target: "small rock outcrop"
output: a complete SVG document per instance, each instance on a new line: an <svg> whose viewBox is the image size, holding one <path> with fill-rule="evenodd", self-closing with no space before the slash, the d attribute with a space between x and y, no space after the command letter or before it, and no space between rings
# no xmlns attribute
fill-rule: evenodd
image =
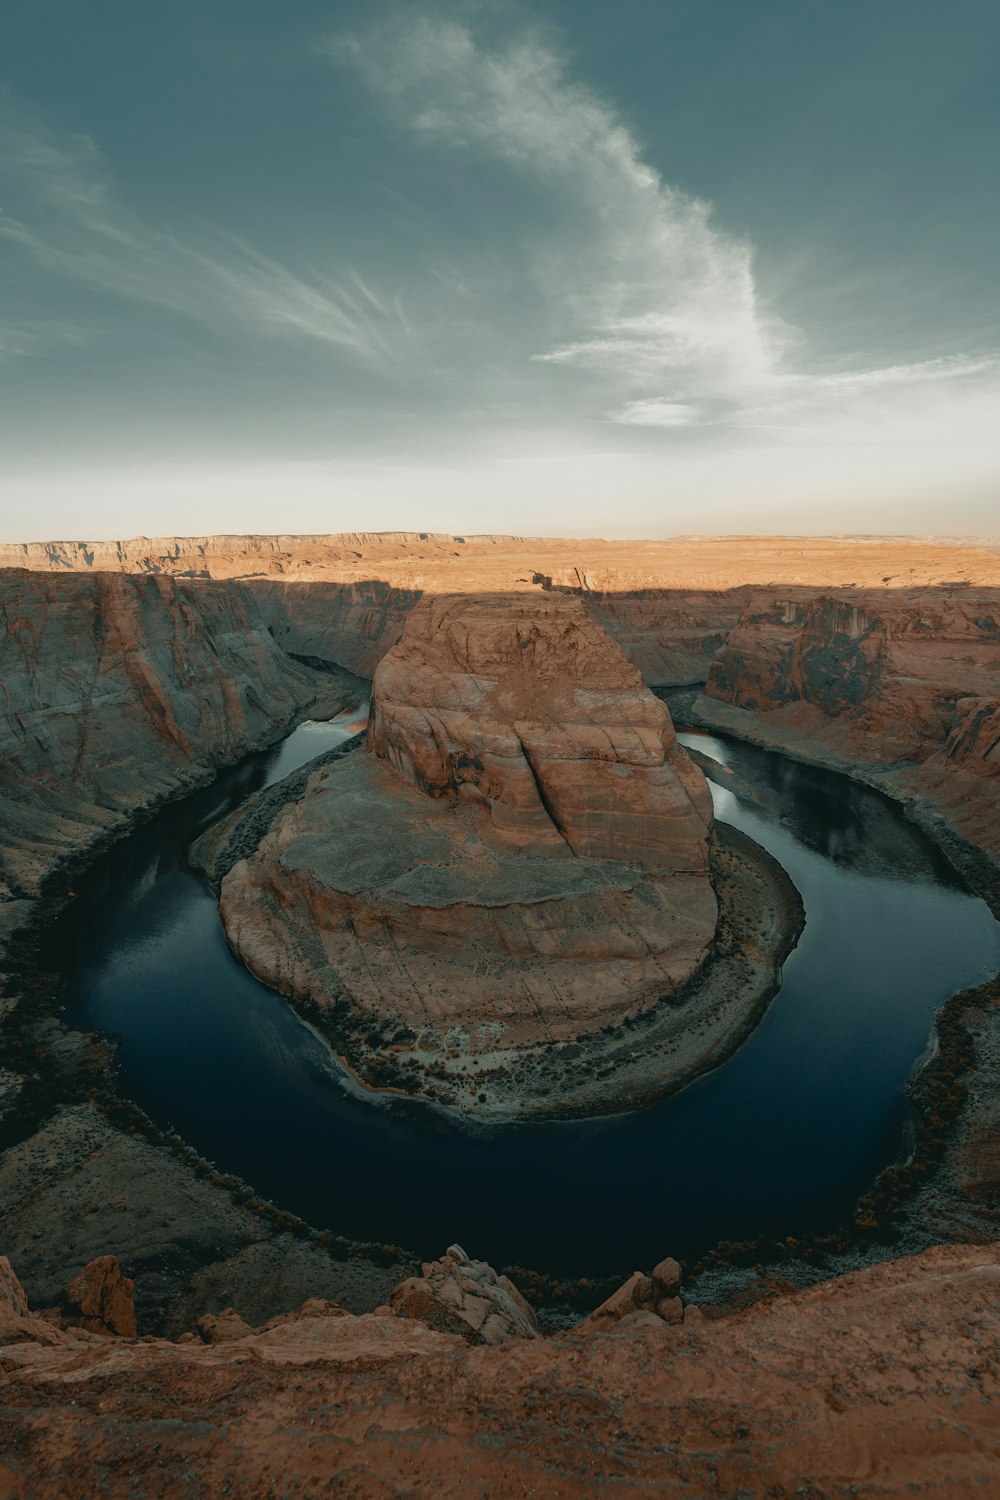
<svg viewBox="0 0 1000 1500"><path fill-rule="evenodd" d="M104 1255L90 1262L73 1278L65 1293L65 1312L61 1321L64 1327L78 1327L97 1333L130 1338L138 1336L133 1296L134 1282L122 1274L118 1259L112 1255Z"/></svg>
<svg viewBox="0 0 1000 1500"><path fill-rule="evenodd" d="M231 1306L216 1314L207 1314L198 1320L198 1329L203 1341L208 1344L230 1343L249 1336L254 1330Z"/></svg>
<svg viewBox="0 0 1000 1500"><path fill-rule="evenodd" d="M474 1109L480 1102L479 1074L504 1066L513 1051L571 1042L613 1026L676 993L701 967L716 929L718 906L708 870L712 804L704 777L677 742L668 712L576 598L556 596L528 604L517 595L422 601L410 614L401 643L382 661L373 683L369 749L314 773L303 797L286 808L250 858L237 861L221 883L220 908L230 943L257 976L335 1021L339 1042L379 1031L382 1063L374 1080L426 1094L429 1077L449 1101ZM346 1049L362 1076L373 1077L361 1050Z"/></svg>
<svg viewBox="0 0 1000 1500"><path fill-rule="evenodd" d="M0 1347L36 1338L40 1333L44 1335L45 1329L40 1319L31 1314L26 1293L7 1256L0 1256Z"/></svg>
<svg viewBox="0 0 1000 1500"><path fill-rule="evenodd" d="M667 1257L656 1265L649 1276L637 1270L609 1297L575 1327L575 1332L588 1336L618 1328L643 1327L659 1327L702 1320L703 1316L697 1307L687 1304L681 1295L681 1267L675 1259Z"/></svg>
<svg viewBox="0 0 1000 1500"><path fill-rule="evenodd" d="M499 1275L485 1262L471 1259L460 1246L452 1245L440 1260L423 1264L420 1277L410 1277L394 1289L388 1305L396 1315L416 1319L439 1331L459 1333L471 1342L493 1345L519 1339L539 1338L538 1324L535 1314L518 1289L505 1275Z"/></svg>

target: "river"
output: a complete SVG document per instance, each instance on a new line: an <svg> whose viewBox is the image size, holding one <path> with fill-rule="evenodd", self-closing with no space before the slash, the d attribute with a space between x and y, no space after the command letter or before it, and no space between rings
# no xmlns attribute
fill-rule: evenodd
<svg viewBox="0 0 1000 1500"><path fill-rule="evenodd" d="M713 792L717 815L763 844L788 872L803 897L807 924L763 1023L725 1064L667 1100L628 1114L574 1122L489 1126L463 1123L425 1106L360 1094L324 1044L285 1001L253 979L230 954L208 882L185 865L189 843L216 817L356 731L364 706L325 724L300 725L278 748L252 755L208 787L171 805L95 864L49 933L45 948L64 984L64 1020L118 1038L122 1090L159 1122L168 1123L223 1171L240 1174L259 1193L320 1227L436 1255L454 1240L495 1264L520 1264L560 1274L598 1276L650 1265L667 1253L690 1258L724 1239L805 1233L835 1227L881 1168L904 1153L912 1120L903 1088L931 1036L934 1011L955 991L982 981L1000 969L1000 927L982 901L968 892L937 849L887 798L842 776L807 767L778 754L703 734L681 737L721 765Z"/></svg>

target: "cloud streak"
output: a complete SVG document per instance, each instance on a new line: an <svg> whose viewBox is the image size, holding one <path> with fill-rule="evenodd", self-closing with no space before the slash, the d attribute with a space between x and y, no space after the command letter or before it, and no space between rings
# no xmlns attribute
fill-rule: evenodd
<svg viewBox="0 0 1000 1500"><path fill-rule="evenodd" d="M535 34L517 37L496 49L483 48L464 25L422 16L379 24L363 37L328 41L329 54L356 67L392 112L426 143L486 154L541 182L570 231L557 231L537 249L533 273L574 337L534 356L541 362L614 373L627 381L674 380L691 395L734 396L768 377L781 341L781 329L764 319L756 298L750 247L714 226L710 207L668 185L644 162L636 139L601 98L569 78L561 58Z"/></svg>
<svg viewBox="0 0 1000 1500"><path fill-rule="evenodd" d="M322 50L361 73L386 111L426 145L491 158L544 190L556 228L536 233L529 253L533 274L563 334L530 355L534 363L584 373L618 396L604 414L613 422L632 427L801 430L856 414L866 402L879 410L921 408L935 389L958 401L965 391L997 380L998 360L959 355L837 374L816 374L794 369L791 357L802 349L802 337L763 309L755 284L751 246L718 226L709 205L672 187L645 160L635 136L600 95L573 79L553 43L531 30L486 46L461 22L407 11L352 37L327 40Z"/></svg>
<svg viewBox="0 0 1000 1500"><path fill-rule="evenodd" d="M21 255L35 268L61 280L79 283L110 297L130 299L208 328L311 341L334 347L378 368L390 365L409 343L412 331L399 300L381 298L354 270L345 267L337 278L297 272L233 236L207 231L198 243L144 223L117 200L106 162L89 136L47 134L33 122L0 118L1 203L17 202L17 209L0 208L0 236L10 255ZM59 323L52 319L47 332L39 325L31 337L11 337L3 343L9 353L29 352L34 343L59 341Z"/></svg>

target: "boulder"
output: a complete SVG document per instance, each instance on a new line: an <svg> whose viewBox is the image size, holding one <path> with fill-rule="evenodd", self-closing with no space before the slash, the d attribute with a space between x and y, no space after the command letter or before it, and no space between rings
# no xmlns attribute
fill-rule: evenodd
<svg viewBox="0 0 1000 1500"><path fill-rule="evenodd" d="M248 1337L255 1330L230 1306L218 1314L208 1314L199 1319L197 1325L203 1341L208 1344L228 1343Z"/></svg>
<svg viewBox="0 0 1000 1500"><path fill-rule="evenodd" d="M134 1282L123 1275L116 1256L104 1255L90 1262L73 1278L65 1294L66 1311L63 1326L84 1328L97 1333L132 1338L138 1336L133 1298Z"/></svg>
<svg viewBox="0 0 1000 1500"><path fill-rule="evenodd" d="M442 1332L458 1333L469 1342L491 1344L540 1337L535 1313L507 1276L499 1275L486 1262L470 1259L459 1246L452 1246L440 1260L423 1264L420 1277L408 1278L390 1293L390 1305L397 1315L415 1319Z"/></svg>
<svg viewBox="0 0 1000 1500"><path fill-rule="evenodd" d="M679 1296L661 1298L656 1305L656 1315L666 1323L676 1323L682 1321L685 1309L682 1300Z"/></svg>
<svg viewBox="0 0 1000 1500"><path fill-rule="evenodd" d="M681 1268L679 1263L671 1257L667 1257L657 1264L652 1271L652 1279L657 1289L659 1296L673 1297L679 1290L681 1282Z"/></svg>
<svg viewBox="0 0 1000 1500"><path fill-rule="evenodd" d="M687 1310L679 1292L681 1271L678 1261L668 1257L655 1267L650 1277L637 1270L600 1305L576 1326L574 1332L589 1336L619 1327L660 1326L681 1323Z"/></svg>

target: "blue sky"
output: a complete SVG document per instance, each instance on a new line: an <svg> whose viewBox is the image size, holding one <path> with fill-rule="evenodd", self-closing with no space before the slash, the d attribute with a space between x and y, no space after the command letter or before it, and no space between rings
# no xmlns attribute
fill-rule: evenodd
<svg viewBox="0 0 1000 1500"><path fill-rule="evenodd" d="M172 4L6 0L0 50L0 524L4 538L414 528L617 536L784 531L985 534L1000 531L1000 393L998 132L1000 12L991 0L648 0L419 4L236 0Z"/></svg>

